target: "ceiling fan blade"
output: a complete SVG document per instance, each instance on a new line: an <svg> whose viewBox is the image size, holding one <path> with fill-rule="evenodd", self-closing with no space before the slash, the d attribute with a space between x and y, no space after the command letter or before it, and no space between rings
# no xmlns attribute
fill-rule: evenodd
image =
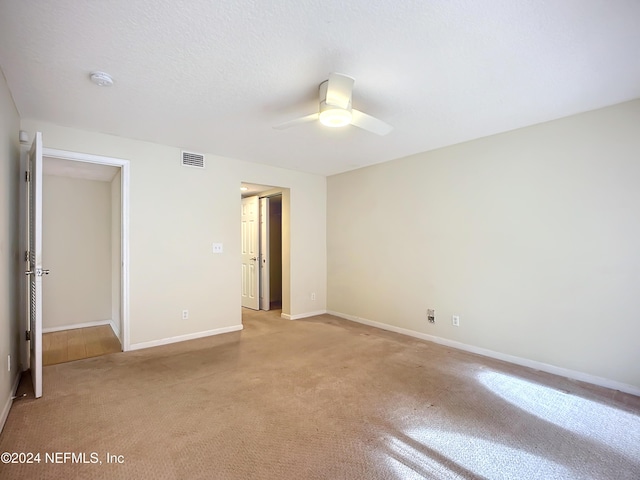
<svg viewBox="0 0 640 480"><path fill-rule="evenodd" d="M326 96L326 104L344 109L348 109L351 103L353 87L355 80L351 77L341 74L335 73L331 73L328 80Z"/></svg>
<svg viewBox="0 0 640 480"><path fill-rule="evenodd" d="M393 130L393 127L383 121L352 108L352 119L351 124L360 128L382 136L387 134Z"/></svg>
<svg viewBox="0 0 640 480"><path fill-rule="evenodd" d="M272 128L280 130L292 127L301 124L313 121L319 118L319 113L314 113L309 115L292 120L283 123L275 126Z"/></svg>

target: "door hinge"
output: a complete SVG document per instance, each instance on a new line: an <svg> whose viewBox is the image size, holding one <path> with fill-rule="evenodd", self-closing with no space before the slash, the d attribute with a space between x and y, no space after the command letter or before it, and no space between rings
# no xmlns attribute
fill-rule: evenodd
<svg viewBox="0 0 640 480"><path fill-rule="evenodd" d="M30 331L26 331L25 333L25 337L26 341L30 341L31 339Z"/></svg>
<svg viewBox="0 0 640 480"><path fill-rule="evenodd" d="M26 171L25 174L25 181L28 182L29 182L31 178L30 171Z"/></svg>
<svg viewBox="0 0 640 480"><path fill-rule="evenodd" d="M25 256L24 260L27 261L31 260L30 259L29 251L25 251Z"/></svg>

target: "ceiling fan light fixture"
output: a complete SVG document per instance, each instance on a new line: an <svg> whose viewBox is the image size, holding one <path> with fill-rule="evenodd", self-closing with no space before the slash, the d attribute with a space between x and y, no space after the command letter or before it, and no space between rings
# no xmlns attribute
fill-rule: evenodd
<svg viewBox="0 0 640 480"><path fill-rule="evenodd" d="M355 80L347 75L331 73L328 80L323 81L319 86L319 111L275 126L275 129L282 130L294 126L318 120L322 125L332 128L338 128L352 125L356 127L381 136L388 134L394 128L384 122L363 112L352 108L352 93Z"/></svg>
<svg viewBox="0 0 640 480"><path fill-rule="evenodd" d="M325 126L335 128L339 127L343 127L350 124L352 120L352 113L348 110L340 108L329 108L320 112L319 117L320 122Z"/></svg>

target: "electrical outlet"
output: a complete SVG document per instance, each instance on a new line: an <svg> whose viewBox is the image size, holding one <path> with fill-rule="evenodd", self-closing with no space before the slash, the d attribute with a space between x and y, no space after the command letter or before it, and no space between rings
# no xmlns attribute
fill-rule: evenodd
<svg viewBox="0 0 640 480"><path fill-rule="evenodd" d="M212 246L212 252L218 254L223 252L223 244L221 243L213 243Z"/></svg>
<svg viewBox="0 0 640 480"><path fill-rule="evenodd" d="M427 312L427 316L429 323L435 323L435 310L433 309L428 309Z"/></svg>
<svg viewBox="0 0 640 480"><path fill-rule="evenodd" d="M460 322L460 317L457 315L453 315L452 318L452 325L458 327L460 325L459 320Z"/></svg>
<svg viewBox="0 0 640 480"><path fill-rule="evenodd" d="M316 300L316 293L314 292L312 292L310 296L311 300L314 301Z"/></svg>
<svg viewBox="0 0 640 480"><path fill-rule="evenodd" d="M183 320L187 320L189 317L189 311L186 309L182 311L182 318Z"/></svg>

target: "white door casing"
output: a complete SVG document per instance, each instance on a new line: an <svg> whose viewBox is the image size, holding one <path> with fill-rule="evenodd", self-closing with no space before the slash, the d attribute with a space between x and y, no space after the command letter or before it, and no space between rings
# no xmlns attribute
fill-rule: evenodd
<svg viewBox="0 0 640 480"><path fill-rule="evenodd" d="M269 246L269 197L260 198L260 253L259 257L260 261L260 309L265 310L270 310L270 279Z"/></svg>
<svg viewBox="0 0 640 480"><path fill-rule="evenodd" d="M20 251L29 252L29 187L27 181L21 181L19 195L19 225L20 237L19 239ZM30 330L30 317L29 313L30 307L29 297L30 279L30 275L25 275L20 285L20 327L19 329L22 340L25 340L22 333ZM21 370L24 371L30 368L30 342L24 341L20 341L20 348ZM21 146L21 150L20 170L21 174L26 174L29 170L29 155L30 147ZM24 271L30 271L30 259L28 253L23 259L22 267Z"/></svg>
<svg viewBox="0 0 640 480"><path fill-rule="evenodd" d="M242 306L250 309L259 310L259 254L258 250L259 244L259 198L255 196L242 199L241 210L241 237L242 243L241 247L242 267Z"/></svg>
<svg viewBox="0 0 640 480"><path fill-rule="evenodd" d="M37 131L29 155L29 180L28 184L29 200L29 269L27 273L29 277L29 309L30 343L30 366L35 398L40 398L42 394L42 277L49 272L43 269L42 260L42 133Z"/></svg>

